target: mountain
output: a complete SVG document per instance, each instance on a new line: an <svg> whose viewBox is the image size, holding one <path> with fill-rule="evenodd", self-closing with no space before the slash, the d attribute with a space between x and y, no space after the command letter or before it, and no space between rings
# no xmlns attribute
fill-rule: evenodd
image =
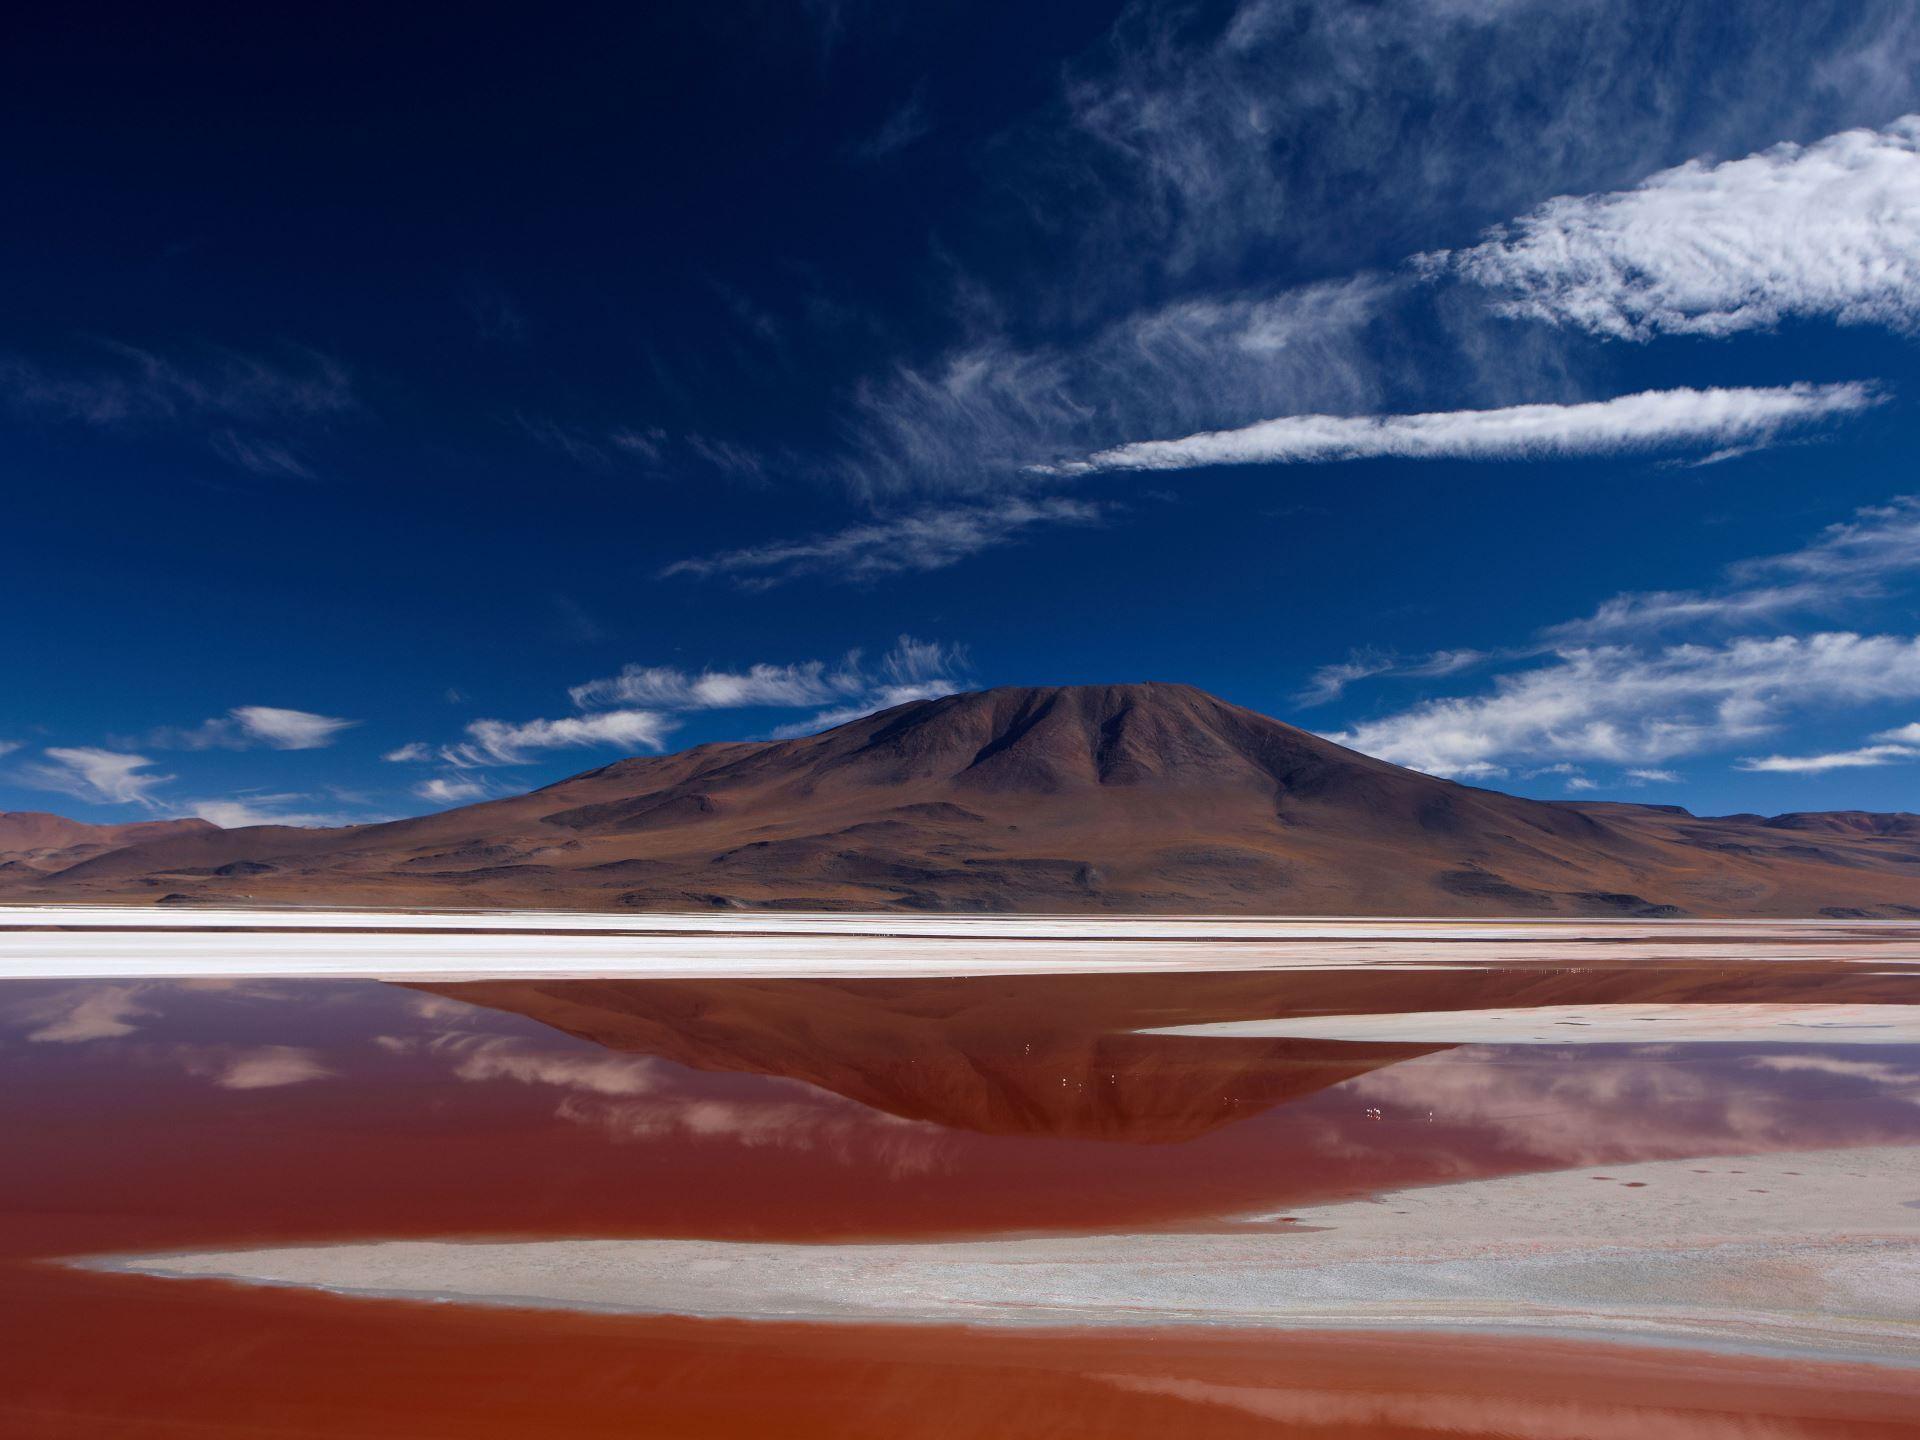
<svg viewBox="0 0 1920 1440"><path fill-rule="evenodd" d="M113 825L89 824L46 812L0 812L0 875L35 876L61 871L89 858L128 846L186 836L218 833L218 827L201 819L166 820Z"/></svg>
<svg viewBox="0 0 1920 1440"><path fill-rule="evenodd" d="M206 900L393 905L672 909L693 907L1449 915L1920 915L1920 816L1854 813L1699 818L1673 807L1531 801L1402 769L1180 684L995 689L909 703L797 740L703 745L677 754L622 760L527 794L387 824L319 830L266 826L145 838L46 873L0 874L0 899Z"/></svg>

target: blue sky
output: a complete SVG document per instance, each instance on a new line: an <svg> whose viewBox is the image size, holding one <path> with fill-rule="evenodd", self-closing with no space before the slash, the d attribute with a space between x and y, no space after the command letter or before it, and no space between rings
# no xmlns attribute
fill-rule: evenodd
<svg viewBox="0 0 1920 1440"><path fill-rule="evenodd" d="M1892 0L1692 6L1568 0L915 7L815 2L392 14L376 7L27 16L0 59L10 223L0 235L0 579L13 623L0 714L0 806L118 821L180 814L341 824L518 791L632 752L792 732L904 698L1001 683L1185 680L1398 762L1531 795L1681 803L1701 812L1920 808L1920 474L1920 15Z"/></svg>

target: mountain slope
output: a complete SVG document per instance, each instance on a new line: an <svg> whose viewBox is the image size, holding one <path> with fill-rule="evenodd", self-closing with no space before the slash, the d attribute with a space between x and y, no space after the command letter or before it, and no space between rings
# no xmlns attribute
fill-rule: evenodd
<svg viewBox="0 0 1920 1440"><path fill-rule="evenodd" d="M91 857L133 845L186 836L218 833L218 827L201 819L166 820L113 825L90 824L43 812L0 812L0 875L44 874L64 869Z"/></svg>
<svg viewBox="0 0 1920 1440"><path fill-rule="evenodd" d="M265 827L174 835L100 854L47 876L0 877L4 898L252 897L260 901L645 909L715 905L992 910L1223 911L1316 914L1920 914L1920 818L1853 814L1705 819L1658 807L1536 802L1438 779L1373 759L1184 685L1005 688L911 703L798 740L704 745L678 754L623 760L527 794L390 824L323 830Z"/></svg>

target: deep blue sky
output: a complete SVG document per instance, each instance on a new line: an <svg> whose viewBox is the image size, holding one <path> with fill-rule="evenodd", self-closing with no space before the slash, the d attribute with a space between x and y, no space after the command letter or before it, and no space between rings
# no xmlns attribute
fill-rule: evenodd
<svg viewBox="0 0 1920 1440"><path fill-rule="evenodd" d="M47 8L14 21L1 60L0 237L0 580L13 624L0 721L0 806L119 821L174 814L344 822L525 788L639 749L761 735L956 685L1183 680L1402 762L1531 794L1684 803L1699 811L1920 807L1919 643L1920 485L1920 124L1920 22L1904 2L1681 5L1518 0L1174 6L815 3L593 7ZM1124 448L1268 422L1264 432L1156 451Z"/></svg>

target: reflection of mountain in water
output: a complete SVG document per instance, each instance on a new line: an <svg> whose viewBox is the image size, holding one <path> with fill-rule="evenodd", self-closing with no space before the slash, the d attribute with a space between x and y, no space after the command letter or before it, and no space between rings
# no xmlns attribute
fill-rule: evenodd
<svg viewBox="0 0 1920 1440"><path fill-rule="evenodd" d="M892 981L801 980L488 982L416 987L527 1017L614 1050L652 1055L700 1070L743 1072L801 1080L893 1115L981 1133L1157 1143L1188 1140L1370 1071L1446 1047L1140 1036L1131 1029L1194 1013L1191 991L1207 992L1206 1014L1270 1012L1272 977L1191 976L1073 977L1069 988L1050 980L919 979Z"/></svg>
<svg viewBox="0 0 1920 1440"><path fill-rule="evenodd" d="M1629 948L1615 961L1582 965L966 978L485 982L415 987L527 1017L612 1050L657 1056L694 1068L803 1080L889 1114L982 1133L1165 1143L1187 1140L1346 1080L1451 1046L1149 1036L1130 1033L1141 1028L1286 1015L1640 1002L1817 1001L1895 1004L1910 998L1911 977L1816 959L1659 963L1634 958Z"/></svg>

